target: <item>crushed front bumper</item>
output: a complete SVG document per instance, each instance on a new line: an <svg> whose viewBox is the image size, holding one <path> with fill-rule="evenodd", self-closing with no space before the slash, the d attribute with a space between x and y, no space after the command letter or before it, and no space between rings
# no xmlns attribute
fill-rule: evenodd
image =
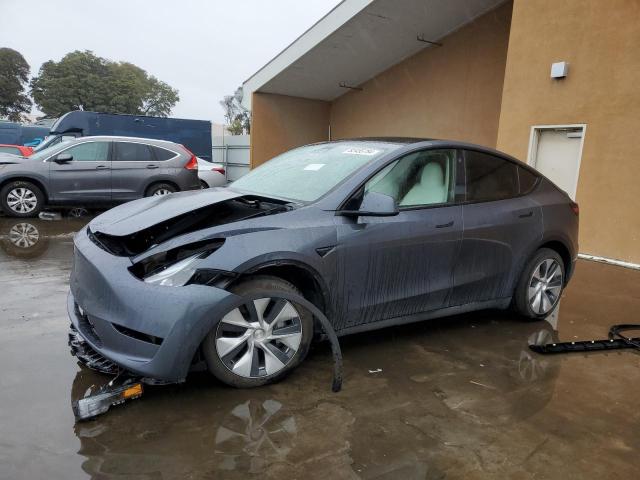
<svg viewBox="0 0 640 480"><path fill-rule="evenodd" d="M68 343L72 355L78 358L79 362L90 369L107 374L116 374L120 369L117 365L97 353L80 334L73 324L71 324L68 336Z"/></svg>
<svg viewBox="0 0 640 480"><path fill-rule="evenodd" d="M132 264L127 257L114 256L94 244L83 229L74 239L74 259L67 305L68 314L76 333L90 348L92 352L76 347L76 353L91 361L93 353L125 370L141 376L166 381L177 382L185 379L200 343L238 297L225 290L209 286L195 285L172 287L150 285L133 276L128 269Z"/></svg>

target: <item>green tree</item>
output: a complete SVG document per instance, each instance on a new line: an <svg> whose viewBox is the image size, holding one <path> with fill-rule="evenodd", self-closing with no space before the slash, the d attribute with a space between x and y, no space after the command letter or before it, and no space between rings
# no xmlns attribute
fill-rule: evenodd
<svg viewBox="0 0 640 480"><path fill-rule="evenodd" d="M142 112L147 115L166 117L170 114L172 108L179 100L178 91L167 84L152 76L149 79L144 97L142 108Z"/></svg>
<svg viewBox="0 0 640 480"><path fill-rule="evenodd" d="M80 109L113 113L142 114L167 117L179 99L178 91L154 77L148 75L146 71L128 62L114 62L97 56L90 51L76 51L68 54L58 62L50 61L43 64L37 77L32 78L31 87L32 96L41 110L49 116L59 116L67 111Z"/></svg>
<svg viewBox="0 0 640 480"><path fill-rule="evenodd" d="M32 102L25 93L25 88L29 80L30 67L22 55L18 52L9 48L0 48L0 117L5 117L12 121L18 121L22 120L23 114L28 113L31 109Z"/></svg>

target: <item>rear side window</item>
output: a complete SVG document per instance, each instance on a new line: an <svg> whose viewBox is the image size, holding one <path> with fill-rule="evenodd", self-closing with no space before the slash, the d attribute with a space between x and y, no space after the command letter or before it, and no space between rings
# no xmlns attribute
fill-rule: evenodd
<svg viewBox="0 0 640 480"><path fill-rule="evenodd" d="M153 146L151 147L155 155L156 159L156 160L161 161L169 160L169 159L173 158L177 155L175 152L162 148Z"/></svg>
<svg viewBox="0 0 640 480"><path fill-rule="evenodd" d="M523 194L529 193L534 187L537 181L538 176L526 169L518 166L518 172L520 189L520 193Z"/></svg>
<svg viewBox="0 0 640 480"><path fill-rule="evenodd" d="M128 142L115 142L115 161L133 161L150 162L155 160L149 146L145 144Z"/></svg>
<svg viewBox="0 0 640 480"><path fill-rule="evenodd" d="M21 155L21 152L18 148L14 147L10 147L0 146L0 153L7 153L17 155Z"/></svg>
<svg viewBox="0 0 640 480"><path fill-rule="evenodd" d="M472 202L498 200L513 197L518 195L518 186L517 167L515 164L494 156L480 152L470 151L465 151L465 164L467 193L466 200Z"/></svg>

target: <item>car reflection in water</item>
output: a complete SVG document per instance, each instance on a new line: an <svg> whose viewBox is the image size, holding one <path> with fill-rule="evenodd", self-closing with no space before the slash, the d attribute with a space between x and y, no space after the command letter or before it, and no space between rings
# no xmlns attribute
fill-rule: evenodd
<svg viewBox="0 0 640 480"><path fill-rule="evenodd" d="M557 339L557 333L549 322L525 322L502 313L485 312L352 336L343 340L346 373L343 391L335 395L329 390L330 356L326 347L315 348L305 365L286 382L255 390L238 390L225 387L202 374L192 374L185 384L147 388L143 398L113 409L92 422L77 423L74 429L82 445L78 453L86 458L82 469L93 478L244 478L248 473L270 479L286 473L292 477L322 478L321 471L334 478L394 476L398 478L440 478L447 468L447 462L477 461L478 446L495 443L507 431L545 408L552 397L560 368L559 358L538 356L529 351L528 344ZM110 378L81 368L73 384L71 400L79 399L90 385L106 383ZM382 373L368 373L373 366L383 366Z"/></svg>
<svg viewBox="0 0 640 480"><path fill-rule="evenodd" d="M233 408L217 429L215 437L216 453L222 457L219 467L222 470L239 470L251 473L262 473L267 466L269 462L284 460L291 449L297 430L295 417L282 410L283 404L271 399L262 401L251 399Z"/></svg>
<svg viewBox="0 0 640 480"><path fill-rule="evenodd" d="M67 237L72 238L74 233L84 226L90 219L89 212L83 208L75 208L56 215L54 220L44 220L37 218L17 219L19 218L0 217L0 249L10 257L25 259L35 259L45 254L49 247L51 238L63 239Z"/></svg>

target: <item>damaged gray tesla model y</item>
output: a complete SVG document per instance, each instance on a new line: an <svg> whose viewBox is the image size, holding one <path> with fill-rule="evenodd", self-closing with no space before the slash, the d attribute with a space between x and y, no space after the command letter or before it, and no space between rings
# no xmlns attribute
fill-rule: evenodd
<svg viewBox="0 0 640 480"><path fill-rule="evenodd" d="M337 141L306 146L281 154L227 187L141 199L115 208L94 219L75 239L75 255L68 305L73 338L82 343L81 360L111 365L144 377L166 381L182 381L198 362L224 383L239 387L257 386L280 379L302 362L317 331L313 315L296 303L282 298L256 297L256 292L280 291L301 296L322 310L339 335L487 308L513 308L526 319L544 318L554 309L572 273L577 253L578 206L562 191L530 167L500 152L459 142L388 138Z"/></svg>

